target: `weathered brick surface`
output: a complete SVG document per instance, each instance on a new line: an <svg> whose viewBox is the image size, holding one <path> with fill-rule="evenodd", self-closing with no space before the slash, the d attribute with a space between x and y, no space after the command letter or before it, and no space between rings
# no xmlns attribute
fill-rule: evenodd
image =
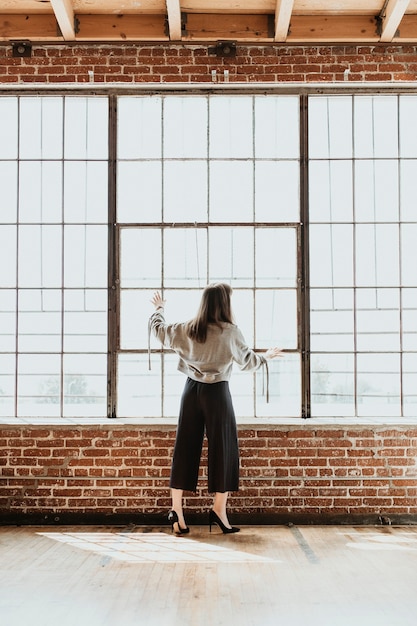
<svg viewBox="0 0 417 626"><path fill-rule="evenodd" d="M333 426L315 428L307 422L305 427L277 426L250 428L240 427L239 434L241 457L241 489L230 498L230 510L244 519L255 514L258 520L321 522L378 520L383 519L417 521L417 429L409 426L361 428ZM101 516L106 519L122 517L138 523L153 516L162 518L169 506L169 471L175 433L175 427L128 427L111 424L93 428L89 425L73 427L44 426L0 427L0 464L2 476L0 487L0 514L3 521L39 518L57 522L67 515L79 515L79 519ZM196 494L187 493L186 505L188 513L197 517L205 512L212 498L207 492L206 467L207 449L204 445L199 487Z"/></svg>
<svg viewBox="0 0 417 626"><path fill-rule="evenodd" d="M417 45L356 45L278 46L238 45L236 58L220 58L209 54L207 45L184 45L154 46L147 44L126 44L44 45L34 42L32 57L13 58L10 44L0 46L0 84L24 83L77 84L90 82L89 72L94 72L94 83L170 83L174 82L197 83L212 83L212 71L216 70L216 81L220 83L225 80L224 70L229 70L228 82L311 82L325 82L344 81L344 70L349 70L349 80L369 82L382 81L415 81L417 74Z"/></svg>

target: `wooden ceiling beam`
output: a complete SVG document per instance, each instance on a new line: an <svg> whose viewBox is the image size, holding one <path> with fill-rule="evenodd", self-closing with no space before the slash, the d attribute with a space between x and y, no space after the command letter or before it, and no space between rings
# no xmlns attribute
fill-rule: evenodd
<svg viewBox="0 0 417 626"><path fill-rule="evenodd" d="M74 40L76 35L75 31L74 14L72 0L50 0L56 19L64 39L65 40Z"/></svg>
<svg viewBox="0 0 417 626"><path fill-rule="evenodd" d="M294 0L277 0L276 4L275 13L275 31L274 40L278 42L285 42L287 38L289 30L292 12L293 10Z"/></svg>
<svg viewBox="0 0 417 626"><path fill-rule="evenodd" d="M272 14L199 14L187 13L186 31L178 41L185 43L199 42L228 41L232 40L243 45L247 43L275 43L276 30ZM123 41L169 43L173 33L168 34L166 26L166 14L76 14L78 29L73 40L82 42L95 41L104 42ZM290 31L284 43L306 45L318 43L374 43L382 41L376 18L371 16L345 15L318 16L296 15L292 13ZM63 42L63 33L53 12L30 14L0 14L0 41L30 40L35 42ZM397 44L417 42L417 14L406 14L402 17L400 30L395 32L392 40ZM173 21L174 26L178 29L178 21Z"/></svg>
<svg viewBox="0 0 417 626"><path fill-rule="evenodd" d="M398 29L410 2L410 0L389 0L384 12L384 15L381 15L381 34L380 38L381 42L388 42L392 41Z"/></svg>
<svg viewBox="0 0 417 626"><path fill-rule="evenodd" d="M180 0L166 0L167 13L168 19L169 37L171 41L180 41L182 36L181 19L181 15Z"/></svg>

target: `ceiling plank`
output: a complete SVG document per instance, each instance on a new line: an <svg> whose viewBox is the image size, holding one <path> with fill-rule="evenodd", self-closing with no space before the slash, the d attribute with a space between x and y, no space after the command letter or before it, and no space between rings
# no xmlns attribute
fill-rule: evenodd
<svg viewBox="0 0 417 626"><path fill-rule="evenodd" d="M76 38L79 41L151 41L168 42L168 36L166 32L166 26L165 15L150 15L146 14L138 15L109 15L97 14L93 15L83 14L76 14L79 21L79 26Z"/></svg>
<svg viewBox="0 0 417 626"><path fill-rule="evenodd" d="M274 40L278 42L285 42L288 34L290 23L294 2L294 0L277 0L276 4L275 15L275 33Z"/></svg>
<svg viewBox="0 0 417 626"><path fill-rule="evenodd" d="M269 33L269 15L229 14L195 14L189 13L187 16L187 34L183 37L183 41L204 41L235 40L246 42L251 41L255 42L260 41L273 41L273 33Z"/></svg>
<svg viewBox="0 0 417 626"><path fill-rule="evenodd" d="M405 12L410 4L410 0L389 0L385 10L385 14L381 16L382 20L382 25L380 41L383 42L390 42L394 37L404 16Z"/></svg>
<svg viewBox="0 0 417 626"><path fill-rule="evenodd" d="M166 0L167 13L168 17L169 36L170 40L176 41L180 41L182 33L181 24L181 15L180 0Z"/></svg>
<svg viewBox="0 0 417 626"><path fill-rule="evenodd" d="M46 41L44 40L62 41L62 36L58 35L56 17L52 14L34 14L30 15L22 14L8 14L0 16L0 40L17 40Z"/></svg>
<svg viewBox="0 0 417 626"><path fill-rule="evenodd" d="M65 40L75 40L74 9L73 11L72 0L50 0L56 19L64 39Z"/></svg>
<svg viewBox="0 0 417 626"><path fill-rule="evenodd" d="M377 42L381 39L377 31L376 21L374 17L366 16L348 16L344 15L312 16L298 16L294 15L291 19L291 29L287 39L287 43L303 43L305 44L323 42L329 43L334 42Z"/></svg>

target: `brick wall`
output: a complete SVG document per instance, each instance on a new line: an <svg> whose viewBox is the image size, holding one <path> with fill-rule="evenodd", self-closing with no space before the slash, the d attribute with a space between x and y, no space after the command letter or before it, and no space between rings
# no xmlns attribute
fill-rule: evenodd
<svg viewBox="0 0 417 626"><path fill-rule="evenodd" d="M417 426L317 426L306 420L301 426L240 427L239 435L241 454L241 489L230 497L231 518L244 523L384 523L415 523L417 519ZM86 522L163 523L170 504L168 483L175 426L148 427L110 424L66 426L1 426L0 431L0 519L4 522L24 522L45 523ZM189 522L204 522L211 498L207 492L205 448L197 494L186 492L186 507Z"/></svg>
<svg viewBox="0 0 417 626"><path fill-rule="evenodd" d="M152 45L147 44L81 45L43 45L34 43L32 58L12 58L11 45L0 45L0 84L25 83L67 84L89 82L91 71L95 83L169 83L176 82L197 83L212 82L212 71L216 70L216 82L224 82L224 70L229 70L229 82L331 82L344 80L344 71L349 69L349 81L415 81L417 74L417 45L397 46L393 45L283 46L250 46L238 45L236 58L220 58L208 53L208 45Z"/></svg>
<svg viewBox="0 0 417 626"><path fill-rule="evenodd" d="M240 428L241 490L230 499L230 509L239 521L290 522L377 522L383 518L399 521L417 521L417 429L413 427L316 426L309 420L301 425ZM24 426L11 423L0 427L0 521L48 523L72 521L162 522L169 507L168 477L175 427L140 427L111 422L95 425ZM32 58L12 58L10 44L0 44L0 85L75 85L93 81L98 84L125 83L213 83L213 69L217 83L225 81L225 70L229 70L229 82L328 83L343 80L347 68L349 81L415 81L417 74L417 45L303 46L237 46L237 57L224 59L208 54L208 45L43 45L34 43ZM203 474L197 495L187 494L188 521L200 521L210 502Z"/></svg>

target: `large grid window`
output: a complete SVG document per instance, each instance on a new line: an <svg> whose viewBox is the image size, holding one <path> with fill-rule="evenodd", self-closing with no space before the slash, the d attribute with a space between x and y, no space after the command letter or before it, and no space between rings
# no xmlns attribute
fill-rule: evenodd
<svg viewBox="0 0 417 626"><path fill-rule="evenodd" d="M249 345L260 351L277 344L288 350L284 359L270 363L270 402L266 404L263 375L233 372L231 388L238 417L347 416L415 416L417 401L417 212L415 206L417 182L417 96L408 93L371 95L177 94L169 92L158 95L9 95L0 97L0 416L37 417L176 417L184 378L177 370L177 357L152 339L149 368L147 325L154 290L164 290L167 321L184 321L195 314L204 285L221 280L232 284L234 315Z"/></svg>
<svg viewBox="0 0 417 626"><path fill-rule="evenodd" d="M299 251L300 231L299 190L299 102L297 97L225 96L168 96L162 97L119 97L118 104L117 218L119 247L120 323L118 373L117 414L125 416L176 416L184 378L176 369L177 357L152 340L151 370L148 369L147 340L147 320L152 311L150 300L154 291L162 289L167 302L166 321L186 321L196 313L202 289L208 282L225 281L232 285L235 317L249 345L260 351L277 344L289 350L285 360L270 365L270 404L266 403L262 390L262 374L253 375L236 371L231 382L237 416L300 415L301 392L298 313L299 307Z"/></svg>
<svg viewBox="0 0 417 626"><path fill-rule="evenodd" d="M416 207L417 155L417 97L408 95L313 97L309 98L310 263L312 415L390 416L415 415L417 399L417 215Z"/></svg>
<svg viewBox="0 0 417 626"><path fill-rule="evenodd" d="M108 107L106 98L50 97L1 97L0 102L0 312L0 414L32 417L99 416L106 413L107 365L107 231Z"/></svg>

